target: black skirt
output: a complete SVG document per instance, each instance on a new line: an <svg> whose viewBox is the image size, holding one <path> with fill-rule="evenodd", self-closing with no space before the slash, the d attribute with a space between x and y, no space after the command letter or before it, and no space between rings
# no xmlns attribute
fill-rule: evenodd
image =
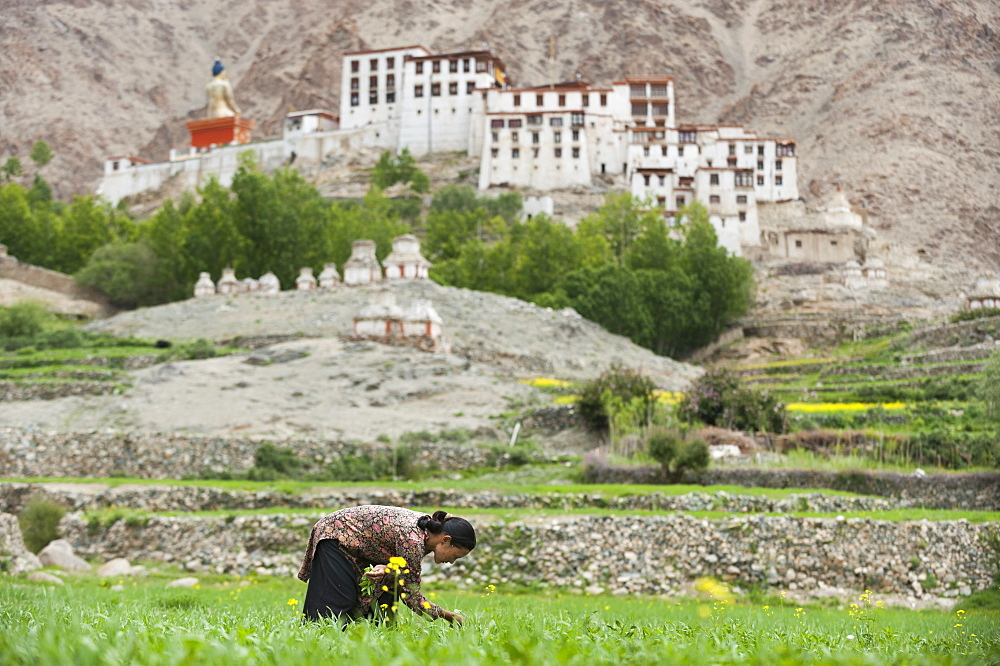
<svg viewBox="0 0 1000 666"><path fill-rule="evenodd" d="M324 539L317 544L304 603L303 612L306 619L315 621L321 618L336 618L346 622L353 619L352 613L357 605L359 591L359 586L352 566L339 547L339 543L332 539Z"/></svg>

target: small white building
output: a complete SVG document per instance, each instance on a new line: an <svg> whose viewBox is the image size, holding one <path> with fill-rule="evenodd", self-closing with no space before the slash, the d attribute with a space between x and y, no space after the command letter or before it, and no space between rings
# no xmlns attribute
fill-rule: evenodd
<svg viewBox="0 0 1000 666"><path fill-rule="evenodd" d="M318 278L318 288L329 289L336 287L339 283L339 275L335 263L325 263L323 269Z"/></svg>
<svg viewBox="0 0 1000 666"><path fill-rule="evenodd" d="M887 288L889 283L888 275L883 261L876 257L869 257L861 267L863 277L869 288Z"/></svg>
<svg viewBox="0 0 1000 666"><path fill-rule="evenodd" d="M202 298L215 295L216 293L216 287L208 272L201 272L197 281L194 286L194 298Z"/></svg>
<svg viewBox="0 0 1000 666"><path fill-rule="evenodd" d="M267 272L259 278L259 293L269 295L278 294L281 289L280 282L276 275L271 272Z"/></svg>
<svg viewBox="0 0 1000 666"><path fill-rule="evenodd" d="M846 262L842 269L842 281L843 285L850 289L858 289L866 286L866 281L863 276L861 266L856 260L852 259Z"/></svg>
<svg viewBox="0 0 1000 666"><path fill-rule="evenodd" d="M295 282L297 291L310 291L316 289L317 283L316 278L314 277L312 267L301 267L299 276L297 277Z"/></svg>
<svg viewBox="0 0 1000 666"><path fill-rule="evenodd" d="M312 133L333 131L339 129L339 119L327 110L321 109L308 110L288 113L285 120L284 133L285 138L297 138L302 135Z"/></svg>
<svg viewBox="0 0 1000 666"><path fill-rule="evenodd" d="M221 295L234 295L240 292L240 282L236 277L234 268L224 268L221 276L216 286L217 293Z"/></svg>
<svg viewBox="0 0 1000 666"><path fill-rule="evenodd" d="M374 241L368 240L357 240L352 243L352 254L344 266L344 284L349 286L376 283L382 280L382 270L376 256L376 245Z"/></svg>
<svg viewBox="0 0 1000 666"><path fill-rule="evenodd" d="M433 265L420 254L420 241L410 233L393 239L393 251L383 260L385 280L408 279L427 279L429 275L429 269Z"/></svg>
<svg viewBox="0 0 1000 666"><path fill-rule="evenodd" d="M253 293L259 290L260 285L258 280L254 278L250 277L245 277L241 282L241 293Z"/></svg>
<svg viewBox="0 0 1000 666"><path fill-rule="evenodd" d="M353 320L353 331L355 337L379 338L388 337L404 337L404 312L396 303L394 294L386 289L382 289L376 293L374 302L362 308Z"/></svg>
<svg viewBox="0 0 1000 666"><path fill-rule="evenodd" d="M992 277L982 276L975 280L968 293L967 297L967 305L970 310L985 309L1000 309L1000 280Z"/></svg>

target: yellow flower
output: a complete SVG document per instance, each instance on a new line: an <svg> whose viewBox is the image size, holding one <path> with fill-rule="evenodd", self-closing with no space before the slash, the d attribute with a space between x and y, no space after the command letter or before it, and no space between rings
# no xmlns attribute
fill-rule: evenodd
<svg viewBox="0 0 1000 666"><path fill-rule="evenodd" d="M383 604L380 605L380 608L384 610L388 608L388 604L383 603Z"/></svg>
<svg viewBox="0 0 1000 666"><path fill-rule="evenodd" d="M405 585L406 581L403 579L399 579L399 584L401 585Z"/></svg>
<svg viewBox="0 0 1000 666"><path fill-rule="evenodd" d="M406 569L401 573L408 574L410 573L410 570L408 569Z"/></svg>
<svg viewBox="0 0 1000 666"><path fill-rule="evenodd" d="M431 604L427 601L426 600L422 603L422 607L425 609L429 609L431 606Z"/></svg>
<svg viewBox="0 0 1000 666"><path fill-rule="evenodd" d="M391 610L392 612L396 612L398 607L395 604L391 606Z"/></svg>
<svg viewBox="0 0 1000 666"><path fill-rule="evenodd" d="M390 589L387 586L383 585L382 588L383 591L387 591Z"/></svg>
<svg viewBox="0 0 1000 666"><path fill-rule="evenodd" d="M290 598L287 603L287 605L292 606L294 606L298 604L298 600L294 599L295 598Z"/></svg>

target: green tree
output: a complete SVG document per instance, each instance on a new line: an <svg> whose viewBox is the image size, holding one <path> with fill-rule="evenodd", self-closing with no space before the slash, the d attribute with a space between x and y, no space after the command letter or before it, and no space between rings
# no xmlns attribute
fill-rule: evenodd
<svg viewBox="0 0 1000 666"><path fill-rule="evenodd" d="M30 153L30 158L38 169L45 167L53 158L54 154L50 146L45 141L39 140L34 144Z"/></svg>
<svg viewBox="0 0 1000 666"><path fill-rule="evenodd" d="M65 208L61 217L61 225L56 238L56 245L52 263L54 268L66 273L76 273L84 266L93 251L102 246L117 240L127 241L134 240L134 225L127 219L92 197L74 197L73 202Z"/></svg>
<svg viewBox="0 0 1000 666"><path fill-rule="evenodd" d="M122 308L132 308L170 301L172 284L164 281L161 272L162 261L145 242L134 242L118 241L98 248L89 258L85 267L76 274L77 281L82 285L97 289L107 295L112 304Z"/></svg>
<svg viewBox="0 0 1000 666"><path fill-rule="evenodd" d="M615 264L606 264L602 266L582 268L567 275L557 284L557 289L566 295L572 307L584 317L598 323L611 332L626 336L638 344L649 347L653 339L654 322L646 302L646 295L643 291L643 283L639 275L626 267Z"/></svg>
<svg viewBox="0 0 1000 666"><path fill-rule="evenodd" d="M564 275L582 267L582 251L575 238L572 230L562 224L553 222L544 216L540 216L521 226L523 229L514 269L513 294L521 298L530 299L536 295L552 290Z"/></svg>
<svg viewBox="0 0 1000 666"><path fill-rule="evenodd" d="M627 256L645 227L653 220L663 220L657 211L647 210L647 204L627 193L612 193L607 194L604 203L597 212L584 218L579 224L579 232L585 235L599 235L606 239L614 260L623 265Z"/></svg>
<svg viewBox="0 0 1000 666"><path fill-rule="evenodd" d="M19 183L10 183L0 187L0 243L7 245L9 253L28 263L37 263L46 256L47 249L44 245L45 239L41 231L38 218L33 211L29 201L28 194Z"/></svg>
<svg viewBox="0 0 1000 666"><path fill-rule="evenodd" d="M0 177L2 177L4 182L10 182L11 179L20 176L23 172L23 167L21 161L15 156L11 156L6 161L3 166L0 166Z"/></svg>
<svg viewBox="0 0 1000 666"><path fill-rule="evenodd" d="M429 191L430 185L429 177L416 166L416 161L407 148L404 148L396 158L392 157L391 151L387 150L382 153L372 172L369 182L383 191L399 183L408 183L412 191L419 193L425 193Z"/></svg>
<svg viewBox="0 0 1000 666"><path fill-rule="evenodd" d="M198 192L201 198L200 202L189 206L187 212L183 214L181 227L178 231L183 252L184 280L192 284L200 272L206 271L218 279L223 268L232 267L240 271L246 270L246 240L237 228L234 212L235 204L230 191L211 178ZM163 224L173 227L175 223L172 213L163 220ZM165 230L164 235L169 236L171 231ZM161 250L157 249L158 255L163 256ZM255 273L255 278L263 273Z"/></svg>

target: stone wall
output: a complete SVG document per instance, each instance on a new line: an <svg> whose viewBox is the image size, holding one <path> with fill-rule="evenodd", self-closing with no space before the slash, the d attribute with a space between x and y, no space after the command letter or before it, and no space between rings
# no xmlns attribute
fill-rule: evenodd
<svg viewBox="0 0 1000 666"><path fill-rule="evenodd" d="M61 433L6 428L0 430L0 478L62 477L77 478L104 478L118 476L159 479L180 478L205 472L243 472L254 466L254 451L267 439L204 437L173 434ZM280 440L276 445L292 447L302 460L317 468L345 457L367 457L391 454L392 446L380 444L371 445L319 440ZM416 452L416 464L444 469L460 469L488 466L498 455L490 449L440 444L424 444Z"/></svg>
<svg viewBox="0 0 1000 666"><path fill-rule="evenodd" d="M846 312L844 313L791 315L784 316L746 319L739 322L746 337L758 337L801 338L812 344L830 344L887 335L903 330L907 323L898 315L871 315L860 312Z"/></svg>
<svg viewBox="0 0 1000 666"><path fill-rule="evenodd" d="M36 569L42 567L37 557L26 549L18 522L17 517L8 513L0 512L0 571L12 574L17 574Z"/></svg>
<svg viewBox="0 0 1000 666"><path fill-rule="evenodd" d="M788 488L822 488L908 500L911 507L991 511L1000 511L1000 473L992 472L926 475L922 476L887 472L835 472L816 470L777 470L742 468L711 468L701 472L686 474L682 482L706 485L735 485L747 487ZM665 482L660 467L621 467L590 463L585 468L585 476L590 483L621 483L654 484Z"/></svg>
<svg viewBox="0 0 1000 666"><path fill-rule="evenodd" d="M600 493L526 493L435 489L419 490L318 489L310 494L292 494L274 490L242 491L200 486L150 486L126 485L108 488L95 484L33 483L0 483L0 512L19 513L31 497L44 497L75 511L119 507L150 512L219 511L257 510L275 507L334 510L341 507L368 504L474 509L491 508L520 508L561 510L594 509L678 511L722 511L736 513L780 513L801 511L824 512L880 511L911 507L913 500L837 496L814 493L795 494L785 499L723 492L710 493L696 492L680 495L649 494L606 496Z"/></svg>
<svg viewBox="0 0 1000 666"><path fill-rule="evenodd" d="M99 313L106 316L112 313L113 309L104 295L95 290L80 286L72 276L41 267L19 261L14 257L4 254L0 258L0 276L32 286L57 292L73 299L89 301L96 305Z"/></svg>
<svg viewBox="0 0 1000 666"><path fill-rule="evenodd" d="M695 577L712 576L740 585L767 584L821 595L827 587L857 592L864 590L915 597L930 595L955 596L986 588L991 579L980 534L996 526L973 524L964 521L899 523L861 519L827 519L761 515L714 520L697 519L680 513L662 516L593 516L553 518L541 524L495 522L477 525L480 547L452 566L425 565L425 580L449 579L474 589L489 584L534 584L583 588L590 592L674 594ZM120 520L107 527L94 527L80 514L68 514L59 526L78 554L88 557L124 557L130 560L176 562L190 570L240 573L257 572L291 576L297 571L312 524L322 513L306 515L275 514L229 517L152 517L147 520Z"/></svg>
<svg viewBox="0 0 1000 666"><path fill-rule="evenodd" d="M904 343L906 348L911 349L919 347L934 348L949 347L957 345L968 346L1000 338L1000 317L983 317L985 318L957 322L944 325L933 325L916 329L907 336Z"/></svg>

